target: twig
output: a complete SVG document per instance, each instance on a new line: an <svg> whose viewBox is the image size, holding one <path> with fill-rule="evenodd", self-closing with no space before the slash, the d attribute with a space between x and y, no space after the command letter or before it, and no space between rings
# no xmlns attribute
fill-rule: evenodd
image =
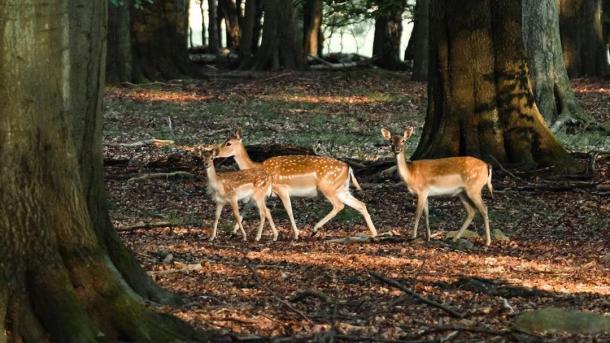
<svg viewBox="0 0 610 343"><path fill-rule="evenodd" d="M468 332L485 334L499 336L508 336L512 334L510 330L501 331L489 329L482 327L467 327L451 325L449 326L443 326L430 329L422 332L414 336L410 337L410 339L418 339L425 336L430 334L448 331Z"/></svg>
<svg viewBox="0 0 610 343"><path fill-rule="evenodd" d="M438 308L448 313L452 316L458 318L463 318L467 315L465 313L461 313L445 304L434 301L423 296L408 288L402 284L395 280L386 277L374 272L370 271L368 273L375 278L384 283L392 286L397 288L410 295L416 299L422 302L427 304Z"/></svg>
<svg viewBox="0 0 610 343"><path fill-rule="evenodd" d="M288 302L276 295L273 291L263 284L255 268L250 264L246 262L246 266L250 269L255 280L258 286L262 288L266 291L271 294L273 298L279 302L287 308L301 317L308 322L312 324L314 323L310 318L301 311L297 309Z"/></svg>
<svg viewBox="0 0 610 343"><path fill-rule="evenodd" d="M193 178L196 176L193 174L188 172L182 171L175 171L177 172L161 173L155 173L145 174L135 177L128 179L127 182L137 181L149 179L161 178L182 177L189 178Z"/></svg>
<svg viewBox="0 0 610 343"><path fill-rule="evenodd" d="M501 170L513 178L520 181L524 181L522 178L517 176L511 172L506 169L492 154L488 154L489 157L499 166Z"/></svg>
<svg viewBox="0 0 610 343"><path fill-rule="evenodd" d="M134 147L139 147L149 145L154 145L158 147L165 146L175 145L175 142L172 140L164 140L152 138L152 139L145 140L129 143L117 143L107 144L110 146Z"/></svg>

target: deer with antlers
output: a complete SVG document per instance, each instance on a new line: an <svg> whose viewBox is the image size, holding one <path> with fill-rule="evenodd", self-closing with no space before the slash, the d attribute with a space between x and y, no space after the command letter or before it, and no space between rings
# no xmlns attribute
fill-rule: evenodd
<svg viewBox="0 0 610 343"><path fill-rule="evenodd" d="M270 212L265 203L266 198L271 194L271 189L272 181L271 176L261 169L244 170L231 172L216 172L214 164L214 160L218 155L219 151L218 147L201 146L193 149L194 153L201 158L204 162L208 179L208 191L212 196L216 204L215 218L213 226L213 230L210 239L211 241L215 239L217 232L217 227L222 210L225 204L231 205L236 222L234 232L235 234L239 227L243 240L246 241L246 233L243 227L243 219L240 214L238 201L248 201L252 200L256 205L259 211L260 222L255 240L260 240L266 217L268 219L273 233L273 241L277 240L278 232L275 226Z"/></svg>
<svg viewBox="0 0 610 343"><path fill-rule="evenodd" d="M368 212L366 205L351 194L349 188L350 180L357 189L361 189L353 174L352 169L345 163L332 158L322 156L304 155L279 156L268 159L261 163L252 162L242 142L242 131L239 127L234 134L222 144L218 156L223 157L233 157L241 170L261 169L272 176L272 191L280 198L287 212L292 228L295 241L299 236L299 231L296 226L293 214L290 198L294 196L301 197L312 197L317 195L318 191L322 193L333 206L332 210L313 227L313 234L341 211L347 205L361 213L365 220L372 237L376 236L377 232Z"/></svg>
<svg viewBox="0 0 610 343"><path fill-rule="evenodd" d="M430 232L428 214L428 197L441 195L458 196L462 202L467 212L467 218L453 240L458 240L474 218L476 209L483 217L485 230L485 245L491 245L488 211L482 199L482 189L486 185L493 196L493 191L491 182L492 170L490 165L476 158L467 156L425 160L412 161L406 162L404 153L405 143L414 132L414 127L408 127L402 135L394 135L388 130L382 127L381 132L384 139L389 142L396 157L397 168L402 179L411 193L417 195L417 202L413 238L417 238L417 229L422 212L424 213L428 240L430 239Z"/></svg>

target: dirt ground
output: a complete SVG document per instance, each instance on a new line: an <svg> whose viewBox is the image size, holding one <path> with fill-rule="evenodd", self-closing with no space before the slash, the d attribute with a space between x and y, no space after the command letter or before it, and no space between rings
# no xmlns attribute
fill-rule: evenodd
<svg viewBox="0 0 610 343"><path fill-rule="evenodd" d="M187 300L180 308L161 308L203 329L219 329L248 341L271 337L284 341L321 341L496 342L553 340L569 342L610 341L610 336L557 335L531 336L510 329L516 315L541 307L563 307L610 314L610 193L608 187L610 163L610 139L602 134L571 130L558 136L585 165L596 150L593 177L569 181L543 179L544 171L508 173L495 169L493 199L484 191L492 228L501 230L509 240L494 240L489 248L479 239L455 245L445 240L445 232L458 229L466 215L458 199L432 198L430 204L432 241L423 241L423 223L419 239L411 240L415 200L396 179L356 174L364 189L353 194L365 202L378 231L388 236L377 241L349 243L331 240L367 234L365 222L357 212L347 208L311 238L311 227L331 209L325 199L293 199L293 210L303 238L292 242L289 221L277 198L268 201L280 233L278 242L271 242L268 225L260 242L252 242L258 218L253 209L245 214L248 242L230 234L233 223L228 209L223 212L218 240L209 242L214 206L206 191L206 178L200 162L171 147L119 145L152 138L175 140L178 145L221 143L237 125L244 129L245 144L293 144L367 167L391 157L378 132L384 126L397 130L413 124L420 133L426 105L425 86L397 73L371 72L257 74L253 79L220 75L209 80L108 88L105 105L105 160L112 219L121 236L156 281ZM605 80L574 80L574 86L584 108L600 122L608 123L610 85ZM443 304L449 311L427 304L372 276L373 272L398 281L417 294ZM133 178L152 173L186 171L188 177ZM470 230L482 233L482 222L478 216ZM220 171L236 168L229 160L219 164ZM417 135L409 145L409 154L417 146Z"/></svg>

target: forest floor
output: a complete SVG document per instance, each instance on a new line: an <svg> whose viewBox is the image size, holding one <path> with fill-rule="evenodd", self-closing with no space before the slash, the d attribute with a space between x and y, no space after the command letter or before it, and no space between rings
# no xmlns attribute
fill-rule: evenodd
<svg viewBox="0 0 610 343"><path fill-rule="evenodd" d="M368 166L393 165L378 129L385 126L396 131L414 125L417 133L408 145L408 154L414 150L423 124L426 105L425 84L410 81L402 74L368 70L330 73L271 73L245 79L223 75L204 81L179 81L127 87L108 87L105 102L105 160L112 219L122 238L157 282L186 299L184 306L162 308L202 329L220 329L246 340L272 337L287 341L402 341L406 342L539 341L610 341L610 336L559 335L529 336L510 329L514 318L523 312L546 307L568 308L610 314L610 137L601 133L575 130L559 134L560 140L586 165L595 151L594 176L580 180L546 180L543 172L516 172L510 175L497 168L494 174L494 199L485 191L492 229L499 229L510 239L493 241L491 247L484 247L481 239L455 244L445 240L445 232L458 229L466 215L458 200L432 198L430 205L432 241L421 240L425 231L421 225L419 239L411 240L415 200L395 178L357 172ZM253 209L244 215L249 241L230 236L233 220L225 208L216 242L208 243L214 206L206 191L206 176L200 164L174 148L151 145L133 146L119 145L152 138L173 140L179 145L221 143L238 126L243 128L245 145L293 144L351 162L364 191L353 191L356 197L366 202L373 221L384 238L373 241L350 243L332 240L368 234L362 216L347 208L310 238L311 226L331 209L324 199L293 199L293 210L303 238L292 242L289 222L277 198L268 201L281 236L272 243L267 225L261 242L252 242L258 217ZM576 79L573 84L583 106L600 123L610 123L610 86L607 81ZM420 301L372 276L373 272L398 281L416 293L455 309L453 314ZM149 173L185 171L189 177L135 178ZM232 161L224 161L218 169L235 169ZM477 217L471 230L481 233L481 220Z"/></svg>

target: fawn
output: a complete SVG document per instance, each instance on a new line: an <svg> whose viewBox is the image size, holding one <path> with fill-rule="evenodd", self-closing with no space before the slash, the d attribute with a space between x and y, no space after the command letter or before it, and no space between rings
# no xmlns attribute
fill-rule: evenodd
<svg viewBox="0 0 610 343"><path fill-rule="evenodd" d="M255 240L260 240L266 217L268 219L273 233L273 241L277 240L278 232L275 226L270 212L265 203L266 198L271 194L271 187L272 181L271 176L264 171L259 169L237 171L231 172L216 172L214 164L214 159L218 156L219 148L199 147L194 149L195 154L202 158L204 162L208 179L208 193L210 193L216 203L215 217L212 234L210 238L211 241L215 239L217 231L217 227L222 210L225 204L230 204L236 221L234 233L239 229L245 242L246 234L242 224L242 218L239 211L238 201L243 201L248 202L252 200L256 205L259 211L260 222Z"/></svg>
<svg viewBox="0 0 610 343"><path fill-rule="evenodd" d="M315 197L319 191L331 202L333 209L313 227L313 235L347 205L355 209L361 213L365 220L372 237L376 236L377 232L364 203L354 197L349 190L350 180L359 191L361 188L354 176L351 168L345 163L329 157L306 155L279 156L268 159L261 163L256 163L251 160L242 142L242 132L240 127L220 148L219 157L233 157L241 170L261 169L271 175L273 180L272 190L281 200L289 217L295 240L298 239L299 233L294 220L290 197L294 196L301 197Z"/></svg>
<svg viewBox="0 0 610 343"><path fill-rule="evenodd" d="M388 130L382 127L381 132L384 139L390 142L392 150L396 157L398 171L410 193L418 196L413 237L417 238L417 230L422 211L424 212L428 241L430 237L430 232L428 214L428 197L441 195L458 196L462 202L467 212L467 218L453 240L458 240L474 218L476 209L483 217L485 229L485 244L490 246L491 242L487 207L483 203L481 194L483 187L487 186L493 197L493 191L491 182L492 170L490 165L476 158L467 156L413 161L406 162L404 154L405 142L410 138L414 131L414 127L408 127L402 135L394 135Z"/></svg>

